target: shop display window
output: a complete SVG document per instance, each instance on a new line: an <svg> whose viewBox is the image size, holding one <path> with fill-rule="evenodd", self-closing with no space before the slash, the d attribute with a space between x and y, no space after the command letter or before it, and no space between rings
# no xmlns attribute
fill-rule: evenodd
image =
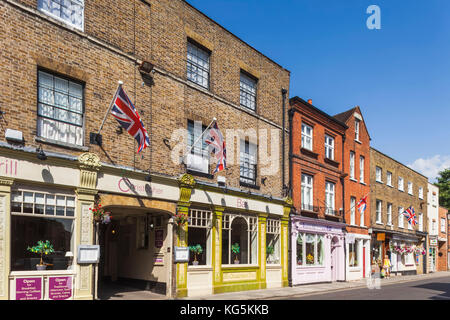
<svg viewBox="0 0 450 320"><path fill-rule="evenodd" d="M280 236L281 238L280 220L271 219L267 219L266 232L266 244L267 248L266 250L267 264L281 264L281 245Z"/></svg>
<svg viewBox="0 0 450 320"><path fill-rule="evenodd" d="M359 249L360 241L356 239L354 243L349 243L349 258L348 256L349 262L349 266L352 267L358 267L359 265Z"/></svg>
<svg viewBox="0 0 450 320"><path fill-rule="evenodd" d="M211 237L212 219L212 211L191 209L189 212L188 229L188 245L190 249L189 261L189 265L211 265L211 254L212 250L211 245L212 241Z"/></svg>
<svg viewBox="0 0 450 320"><path fill-rule="evenodd" d="M224 214L223 218L222 233L222 264L250 264L254 265L258 264L257 258L258 256L258 217L230 214Z"/></svg>
<svg viewBox="0 0 450 320"><path fill-rule="evenodd" d="M299 233L297 240L297 250L296 248L297 256L297 265L302 266L322 266L323 264L324 251L323 236L315 234Z"/></svg>

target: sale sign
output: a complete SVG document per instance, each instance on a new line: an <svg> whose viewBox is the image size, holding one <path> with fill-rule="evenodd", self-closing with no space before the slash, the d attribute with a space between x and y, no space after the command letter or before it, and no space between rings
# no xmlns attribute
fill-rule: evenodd
<svg viewBox="0 0 450 320"><path fill-rule="evenodd" d="M42 300L42 278L16 278L16 300Z"/></svg>
<svg viewBox="0 0 450 320"><path fill-rule="evenodd" d="M49 277L49 290L48 292L50 301L51 300L66 300L71 298L72 296L72 279L74 279L70 276L63 276L59 277Z"/></svg>

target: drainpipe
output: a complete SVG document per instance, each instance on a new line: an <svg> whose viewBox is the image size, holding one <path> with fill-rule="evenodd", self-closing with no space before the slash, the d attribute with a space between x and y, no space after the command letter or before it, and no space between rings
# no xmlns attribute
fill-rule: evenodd
<svg viewBox="0 0 450 320"><path fill-rule="evenodd" d="M292 156L293 144L292 138L293 126L293 122L294 110L292 107L289 111L289 195L292 200L292 184L293 176L292 172L293 168L292 162L293 160ZM293 286L292 275L292 217L291 219L292 210L296 209L293 207L289 215L288 232L288 261L291 261L288 264L288 284L291 288Z"/></svg>
<svg viewBox="0 0 450 320"><path fill-rule="evenodd" d="M287 91L286 89L282 88L281 92L282 94L282 188L283 196L287 195L287 191L285 195L284 193L285 187L285 122L286 108L285 103Z"/></svg>
<svg viewBox="0 0 450 320"><path fill-rule="evenodd" d="M341 177L342 191L342 197L343 219L343 223L346 224L345 215L346 211L345 210L345 177ZM347 281L347 268L346 247L346 232L344 232L344 276L344 281ZM345 152L345 146L346 136L345 133L342 137L342 172L346 171L345 170L344 168Z"/></svg>

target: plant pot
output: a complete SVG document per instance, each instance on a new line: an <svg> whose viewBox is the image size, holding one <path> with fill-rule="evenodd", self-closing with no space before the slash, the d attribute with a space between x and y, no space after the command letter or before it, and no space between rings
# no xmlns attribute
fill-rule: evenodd
<svg viewBox="0 0 450 320"><path fill-rule="evenodd" d="M234 260L234 264L239 264L239 260Z"/></svg>
<svg viewBox="0 0 450 320"><path fill-rule="evenodd" d="M46 270L46 267L48 266L44 265L38 265L40 264L36 265L36 269L42 271L42 270Z"/></svg>
<svg viewBox="0 0 450 320"><path fill-rule="evenodd" d="M191 263L195 266L196 266L200 263L198 261L194 261Z"/></svg>

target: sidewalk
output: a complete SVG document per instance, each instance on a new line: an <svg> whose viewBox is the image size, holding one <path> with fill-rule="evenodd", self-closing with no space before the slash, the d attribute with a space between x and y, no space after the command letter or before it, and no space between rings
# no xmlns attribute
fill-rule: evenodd
<svg viewBox="0 0 450 320"><path fill-rule="evenodd" d="M246 291L218 294L206 296L201 296L186 298L183 300L261 300L294 296L311 295L358 288L366 288L367 284L366 279L355 281L315 284L301 285L293 287L278 288ZM449 271L418 275L400 276L392 277L388 279L381 279L381 286L389 285L398 283L415 281L445 277L450 277L450 271Z"/></svg>

